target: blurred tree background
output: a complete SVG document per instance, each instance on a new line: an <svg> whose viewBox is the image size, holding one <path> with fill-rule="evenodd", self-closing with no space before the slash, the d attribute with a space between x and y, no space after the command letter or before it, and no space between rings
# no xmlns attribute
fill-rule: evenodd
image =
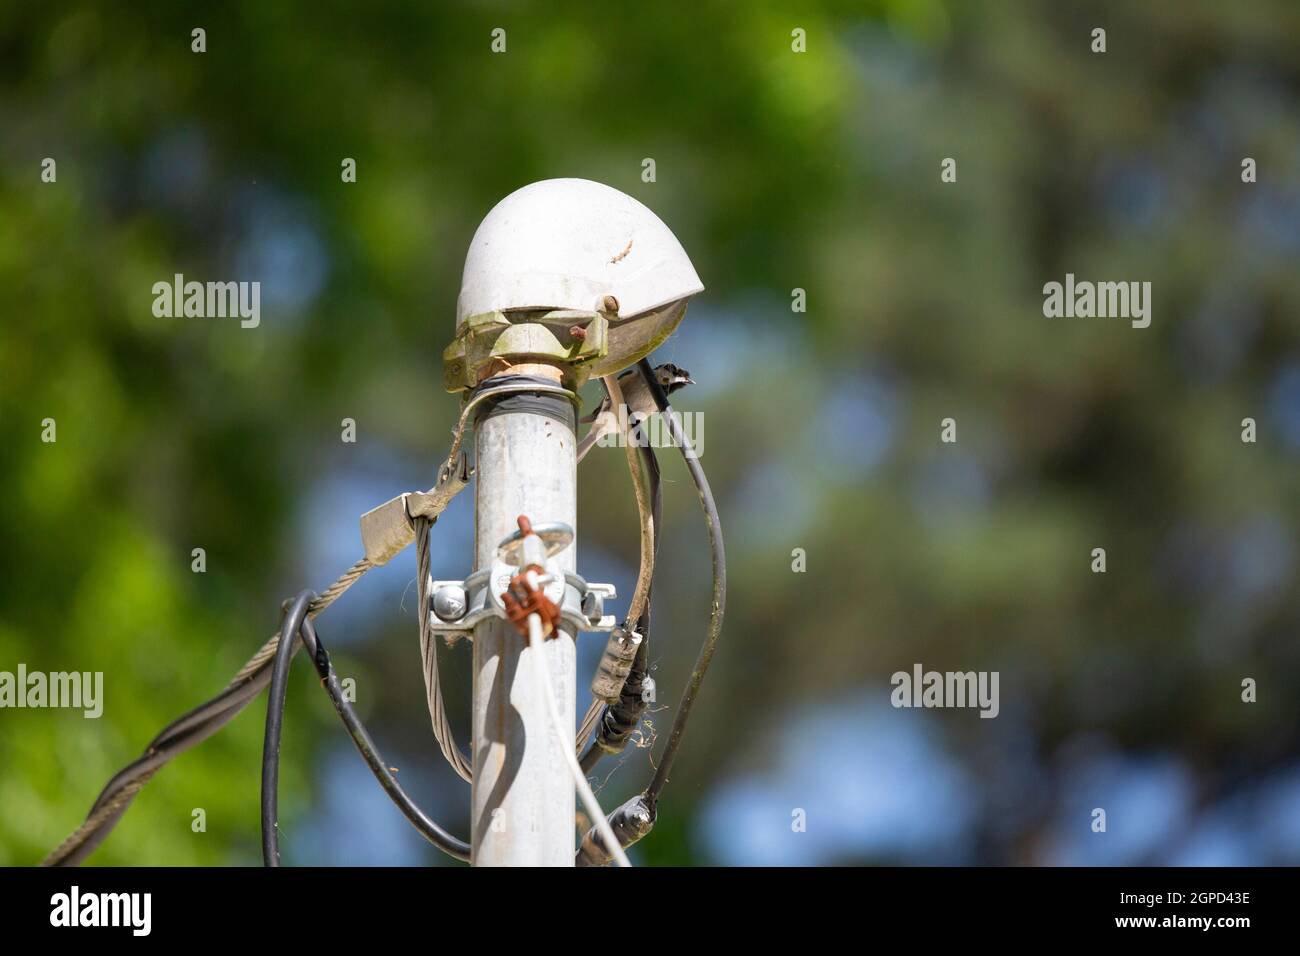
<svg viewBox="0 0 1300 956"><path fill-rule="evenodd" d="M1300 554L1300 7L1290 2L867 2L638 4L380 3L19 3L0 6L0 563L0 670L103 671L106 703L98 721L69 710L0 710L0 864L34 864L80 822L103 782L171 718L217 691L274 628L280 600L303 586L323 587L360 555L356 516L398 492L430 485L458 406L439 386L465 249L477 223L499 198L533 180L570 175L603 181L644 201L677 233L707 287L656 359L685 365L698 381L678 406L704 415L704 457L727 531L731 586L725 635L653 835L633 851L640 863L1300 863ZM441 762L424 707L414 615L414 553L366 578L318 622L388 759L420 801L456 832L467 833L468 788ZM280 801L286 863L438 863L370 779L305 665L291 686ZM105 864L256 864L262 702L156 777L91 862ZM708 615L708 555L694 494L679 460L665 453L665 528L656 602L657 731L666 729ZM636 568L635 509L621 453L598 449L581 468L581 571L629 592ZM890 709L891 673L925 668L1000 672L1001 715ZM1041 286L1070 272L1082 279L1151 281L1153 323L1043 317ZM178 273L195 280L260 280L263 321L155 318L151 286ZM470 571L473 495L463 495L434 530L436 577ZM645 748L596 771L607 807L637 791L651 771ZM452 715L467 740L469 647L446 653ZM589 675L600 640L585 640L579 664ZM1092 808L1107 809L1108 833L1090 832ZM938 441L943 417L956 419L957 443ZM1244 417L1258 421L1258 443L1240 440ZM40 182L43 158L57 160L57 183ZM1242 183L1242 158L1257 160L1258 182ZM1241 702L1245 677L1258 681L1258 703ZM957 182L940 182L944 158L957 159ZM206 29L207 52L190 52L193 28ZM1091 52L1093 28L1107 29L1107 52ZM1107 549L1107 573L1089 570L1096 547ZM57 420L57 443L40 441L44 418ZM351 417L359 440L340 442L340 420ZM356 159L357 182L340 181L343 158ZM207 572L191 572L193 548L206 549ZM506 29L507 52L490 52L495 27ZM807 290L807 312L791 312L793 289ZM792 572L792 549L806 549L807 572Z"/></svg>

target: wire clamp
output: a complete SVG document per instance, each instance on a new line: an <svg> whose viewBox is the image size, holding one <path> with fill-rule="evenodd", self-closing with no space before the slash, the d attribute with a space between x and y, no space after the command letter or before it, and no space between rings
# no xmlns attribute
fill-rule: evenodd
<svg viewBox="0 0 1300 956"><path fill-rule="evenodd" d="M461 580L437 580L432 583L429 609L431 630L442 635L449 644L472 635L475 625L489 617L505 619L526 634L527 615L538 612L549 636L562 625L575 634L579 632L607 633L617 627L617 617L605 613L606 602L618 597L614 585L587 582L580 574L563 569L556 556L573 542L573 529L564 523L532 524L522 517L528 532L518 531L502 540L492 564Z"/></svg>
<svg viewBox="0 0 1300 956"><path fill-rule="evenodd" d="M463 452L458 454L455 464L449 461L441 467L436 485L427 492L410 492L399 495L363 514L360 519L361 536L366 558L375 566L382 566L415 541L414 520L424 516L434 523L452 498L467 486L472 471Z"/></svg>

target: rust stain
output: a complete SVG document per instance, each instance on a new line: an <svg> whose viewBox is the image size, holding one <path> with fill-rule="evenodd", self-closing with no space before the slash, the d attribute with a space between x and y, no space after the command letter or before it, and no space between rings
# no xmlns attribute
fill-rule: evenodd
<svg viewBox="0 0 1300 956"><path fill-rule="evenodd" d="M610 260L610 264L616 264L625 258L629 253L633 245L633 241L631 238L626 247L618 254Z"/></svg>

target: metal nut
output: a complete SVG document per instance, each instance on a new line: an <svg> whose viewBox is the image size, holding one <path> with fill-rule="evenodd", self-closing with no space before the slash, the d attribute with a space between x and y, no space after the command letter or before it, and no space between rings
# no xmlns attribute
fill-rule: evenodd
<svg viewBox="0 0 1300 956"><path fill-rule="evenodd" d="M466 593L463 587L452 585L446 585L438 589L433 596L432 602L434 614L442 621L456 621L464 617L468 606Z"/></svg>

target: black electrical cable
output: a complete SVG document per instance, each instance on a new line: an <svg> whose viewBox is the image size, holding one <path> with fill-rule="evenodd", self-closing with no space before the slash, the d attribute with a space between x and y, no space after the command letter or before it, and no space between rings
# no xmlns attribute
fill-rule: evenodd
<svg viewBox="0 0 1300 956"><path fill-rule="evenodd" d="M469 862L469 844L453 836L436 823L407 794L380 755L361 720L347 700L325 650L308 619L302 626L317 644L316 669L327 692L354 743L377 780L412 826L427 840L447 855L463 862Z"/></svg>
<svg viewBox="0 0 1300 956"><path fill-rule="evenodd" d="M42 866L78 865L106 838L132 803L136 795L159 769L175 757L211 736L237 715L269 682L271 661L280 637L276 634L260 648L222 692L169 724L150 742L143 755L113 776L101 791L83 823L42 861ZM374 565L364 558L356 562L327 588L308 610L309 616L324 611Z"/></svg>
<svg viewBox="0 0 1300 956"><path fill-rule="evenodd" d="M682 740L691 710L716 648L725 612L726 573L725 554L719 517L708 482L693 446L687 441L665 392L655 377L648 361L643 359L637 364L675 443L679 447L697 491L708 528L713 576L712 601L709 626L687 686L683 692L667 743L650 784L643 793L634 797L611 813L608 818L622 846L626 848L649 833L657 817L657 803ZM576 866L603 866L611 860L607 851L596 839L594 828L584 838L575 859ZM636 673L637 661L625 686L626 693ZM603 719L610 720L612 711L608 708Z"/></svg>
<svg viewBox="0 0 1300 956"><path fill-rule="evenodd" d="M428 841L448 855L463 862L470 862L470 845L444 830L423 811L404 790L378 751L366 728L346 698L325 648L309 619L303 623L303 633L309 644L313 645L312 658L322 683L354 743L379 783L408 820Z"/></svg>
<svg viewBox="0 0 1300 956"><path fill-rule="evenodd" d="M469 862L470 846L442 829L405 792L380 754L364 725L344 695L326 649L305 611L315 594L304 590L292 601L285 616L271 680L263 758L262 791L261 795L263 856L266 866L279 866L277 810L278 762L289 665L295 644L294 635L300 636L325 689L351 738L377 780L402 813L429 842L455 859Z"/></svg>
<svg viewBox="0 0 1300 956"><path fill-rule="evenodd" d="M279 867L277 806L278 792L279 754L284 710L287 694L287 680L291 659L310 603L317 596L313 590L303 590L293 599L283 618L272 671L265 726L261 784L261 813L262 845L264 866Z"/></svg>
<svg viewBox="0 0 1300 956"><path fill-rule="evenodd" d="M180 754L207 739L223 727L253 699L269 681L269 670L264 667L248 676L247 680L230 688L169 724L150 742L143 755L114 775L100 792L87 816L87 824L134 784L136 792L160 768ZM85 824L48 856L42 865L77 865L86 859L105 839L134 800L135 791L130 791L111 814L103 815L92 828Z"/></svg>
<svg viewBox="0 0 1300 956"><path fill-rule="evenodd" d="M223 727L258 695L270 680L269 658L257 670L208 701L198 706L170 723L149 742L143 756L116 774L104 787L92 807L92 813L102 807L127 784L139 778L143 771L154 772L181 752L195 746Z"/></svg>
<svg viewBox="0 0 1300 956"><path fill-rule="evenodd" d="M726 570L725 551L719 516L707 479L695 450L684 434L666 393L655 377L648 361L643 358L638 364L663 419L667 422L672 438L679 448L698 494L708 529L713 579L710 619L705 638L678 707L668 740L653 777L645 792L646 803L652 815L680 746L693 705L716 648L725 614L726 586Z"/></svg>
<svg viewBox="0 0 1300 956"><path fill-rule="evenodd" d="M82 826L42 862L46 866L68 866L80 864L103 842L133 802L136 791L170 760L216 733L246 707L271 682L273 657L268 657L242 680L169 724L151 741L143 755L114 775L101 791ZM457 859L468 860L469 846L441 830L400 788L377 753L364 727L344 698L335 678L333 687L326 686L335 707L358 748L383 787L413 825L433 844ZM304 632L311 630L310 617L301 625ZM297 642L290 640L290 654L297 652ZM103 812L116 802L117 806L107 813Z"/></svg>

